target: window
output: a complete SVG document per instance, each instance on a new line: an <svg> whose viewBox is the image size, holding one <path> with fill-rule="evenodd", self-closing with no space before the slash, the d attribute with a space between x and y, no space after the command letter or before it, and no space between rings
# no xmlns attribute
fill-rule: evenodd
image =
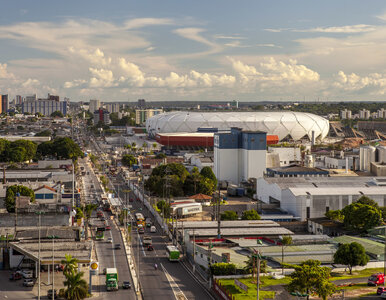
<svg viewBox="0 0 386 300"><path fill-rule="evenodd" d="M326 213L329 212L329 206L326 206Z"/></svg>
<svg viewBox="0 0 386 300"><path fill-rule="evenodd" d="M310 207L307 207L306 210L306 218L309 219L310 217Z"/></svg>

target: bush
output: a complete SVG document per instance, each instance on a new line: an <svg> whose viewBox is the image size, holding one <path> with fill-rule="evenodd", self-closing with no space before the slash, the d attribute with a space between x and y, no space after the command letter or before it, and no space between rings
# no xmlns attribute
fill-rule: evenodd
<svg viewBox="0 0 386 300"><path fill-rule="evenodd" d="M236 265L231 263L214 263L216 264L212 264L210 268L213 275L232 275L236 274Z"/></svg>
<svg viewBox="0 0 386 300"><path fill-rule="evenodd" d="M17 192L18 193L22 196L26 196L30 197L32 203L33 202L35 201L35 195L33 190L25 186L21 185L13 185L8 187L6 191L5 204L6 208L8 212L14 212L15 210L15 200L17 196Z"/></svg>

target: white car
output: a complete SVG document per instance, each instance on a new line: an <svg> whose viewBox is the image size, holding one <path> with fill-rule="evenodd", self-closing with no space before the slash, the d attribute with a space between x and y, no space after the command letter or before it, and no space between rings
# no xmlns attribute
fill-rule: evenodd
<svg viewBox="0 0 386 300"><path fill-rule="evenodd" d="M155 226L151 226L150 228L150 232L153 233L157 232L156 231L156 227Z"/></svg>
<svg viewBox="0 0 386 300"><path fill-rule="evenodd" d="M386 299L386 292L383 292L380 297Z"/></svg>
<svg viewBox="0 0 386 300"><path fill-rule="evenodd" d="M28 279L32 279L33 277L33 271L31 270L21 270L21 275L22 273L23 278Z"/></svg>
<svg viewBox="0 0 386 300"><path fill-rule="evenodd" d="M28 287L33 287L34 285L34 280L32 279L24 279L23 284L23 286Z"/></svg>
<svg viewBox="0 0 386 300"><path fill-rule="evenodd" d="M113 243L113 239L111 237L107 239L107 243Z"/></svg>

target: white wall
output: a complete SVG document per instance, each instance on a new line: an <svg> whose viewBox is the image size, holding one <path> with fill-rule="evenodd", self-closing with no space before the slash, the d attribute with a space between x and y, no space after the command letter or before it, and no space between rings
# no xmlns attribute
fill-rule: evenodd
<svg viewBox="0 0 386 300"><path fill-rule="evenodd" d="M239 167L238 154L238 149L221 149L214 147L214 172L218 180L221 181L226 180L236 184L238 183L239 176L238 171Z"/></svg>
<svg viewBox="0 0 386 300"><path fill-rule="evenodd" d="M297 148L291 147L293 148L287 148L269 147L268 150L273 153L278 153L279 155L280 161L280 165L282 166L286 166L290 165L290 162L297 161L301 161L301 155L300 148L295 147Z"/></svg>
<svg viewBox="0 0 386 300"><path fill-rule="evenodd" d="M243 163L244 167L242 175L243 179L256 178L264 177L263 176L266 169L266 150L248 150L242 149Z"/></svg>

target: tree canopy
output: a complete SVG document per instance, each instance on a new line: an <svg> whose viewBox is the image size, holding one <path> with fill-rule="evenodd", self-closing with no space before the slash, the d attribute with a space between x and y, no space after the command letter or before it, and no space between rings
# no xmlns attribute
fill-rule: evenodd
<svg viewBox="0 0 386 300"><path fill-rule="evenodd" d="M30 197L32 203L33 202L35 201L35 195L33 190L25 186L21 185L13 185L8 187L6 191L5 204L6 208L8 212L15 212L15 201L18 193L22 196L26 196Z"/></svg>
<svg viewBox="0 0 386 300"><path fill-rule="evenodd" d="M137 159L132 155L129 154L125 154L123 155L121 160L123 165L129 167L133 167L131 166L137 163Z"/></svg>
<svg viewBox="0 0 386 300"><path fill-rule="evenodd" d="M53 140L41 143L37 148L37 156L39 157L52 156L58 159L72 159L74 160L78 158L83 156L83 153L78 144L74 142L71 138L67 137L61 137Z"/></svg>
<svg viewBox="0 0 386 300"><path fill-rule="evenodd" d="M54 111L50 116L54 118L56 117L60 117L63 118L64 116L62 112L60 111Z"/></svg>
<svg viewBox="0 0 386 300"><path fill-rule="evenodd" d="M238 218L238 216L236 212L234 211L223 211L225 212L221 213L220 218L221 216L221 220L237 220Z"/></svg>
<svg viewBox="0 0 386 300"><path fill-rule="evenodd" d="M256 210L252 209L250 210L243 211L242 216L242 220L260 220L261 218L259 214L258 214Z"/></svg>
<svg viewBox="0 0 386 300"><path fill-rule="evenodd" d="M381 211L377 208L373 206L367 204L363 204L358 202L355 202L343 208L342 212L344 216L344 223L346 227L352 229L357 230L361 232L367 232L367 230L380 225L382 222L382 215Z"/></svg>
<svg viewBox="0 0 386 300"><path fill-rule="evenodd" d="M364 247L360 244L356 242L353 242L349 244L341 244L338 249L334 255L334 263L346 265L349 269L350 274L352 274L352 268L355 266L364 266L369 262L369 258L365 251Z"/></svg>
<svg viewBox="0 0 386 300"><path fill-rule="evenodd" d="M37 144L33 142L26 140L17 140L13 142L10 142L4 139L0 139L0 162L21 162L28 161L32 160L35 156L37 148Z"/></svg>

